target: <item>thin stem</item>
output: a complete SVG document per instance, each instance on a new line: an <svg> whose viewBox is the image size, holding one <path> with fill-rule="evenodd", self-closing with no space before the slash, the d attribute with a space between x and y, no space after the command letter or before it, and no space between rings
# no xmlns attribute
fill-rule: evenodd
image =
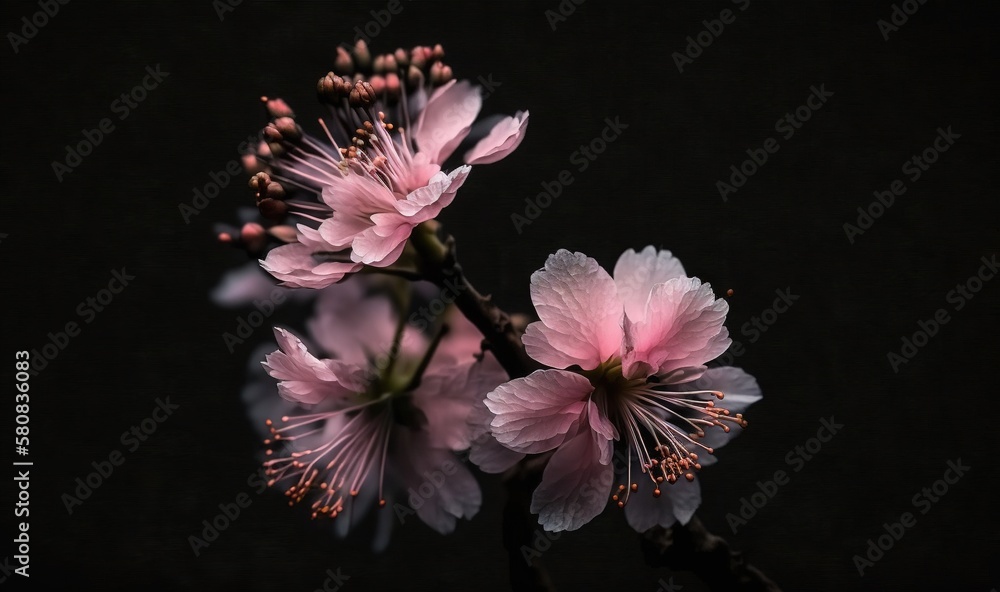
<svg viewBox="0 0 1000 592"><path fill-rule="evenodd" d="M425 222L416 228L411 236L412 243L420 256L424 278L444 289L454 292L454 303L467 319L473 323L483 335L487 345L511 379L525 376L540 366L526 354L520 338L520 334L507 313L492 303L492 296L481 294L466 278L456 258L454 239L450 237L442 243L437 236L438 225Z"/></svg>

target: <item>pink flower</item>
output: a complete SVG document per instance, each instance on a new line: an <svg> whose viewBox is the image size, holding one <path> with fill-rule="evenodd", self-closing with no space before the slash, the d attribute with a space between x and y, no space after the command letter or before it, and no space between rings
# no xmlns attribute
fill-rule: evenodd
<svg viewBox="0 0 1000 592"><path fill-rule="evenodd" d="M354 281L321 290L316 316L309 325L314 338L332 357L314 356L305 343L287 330L275 328L278 350L266 356L263 367L270 376L278 380L278 397L252 392L255 419L266 413L268 455L265 465L270 485L281 485L292 503L309 502L312 517L337 517L349 511L352 517L340 518L344 531L373 505L390 506L381 517L377 547L385 547L393 521L413 513L440 533L452 532L458 518L472 518L480 506L481 494L473 475L453 454L470 446L470 431L464 421L475 404L506 377L491 355L475 357L481 336L471 351L449 342L443 330L431 341L409 322L401 323L389 299L370 292L366 283ZM427 476L446 475L443 481Z"/></svg>
<svg viewBox="0 0 1000 592"><path fill-rule="evenodd" d="M451 70L440 61L444 54L440 46L416 48L375 57L373 74L370 56L362 42L351 55L342 50L337 65L346 69L338 75L331 72L318 82L319 98L330 106L330 125L321 120L324 140L304 135L287 105L277 100L267 102L274 121L264 130L267 142L252 165L265 171L255 177L260 209L282 217L290 214L300 218L295 243L275 248L261 261L264 268L291 287L320 288L335 282L367 265L387 268L399 259L415 226L434 218L452 202L471 171L471 165L496 162L515 150L523 140L528 120L527 111L501 119L487 129L474 129L482 103L480 87L451 78ZM447 172L443 167L460 145L479 138L463 155L463 164ZM286 199L285 185L306 190L304 199Z"/></svg>
<svg viewBox="0 0 1000 592"><path fill-rule="evenodd" d="M619 259L612 278L595 260L580 253L558 250L531 279L531 297L540 320L528 326L522 340L529 356L550 367L500 385L488 394L485 404L493 415L490 431L499 443L515 453L535 454L553 451L530 507L546 530L575 530L603 511L609 494L626 512L626 519L638 530L688 521L701 499L693 471L714 461L713 451L735 433L727 424L747 425L739 412L762 396L754 378L735 368L706 368L705 364L726 351L731 341L723 324L729 305L715 297L709 285L685 276L681 263L668 252L648 247L640 253L628 250ZM617 467L613 464L615 441L624 447ZM714 405L723 396L733 404L729 410ZM613 489L616 468L621 481Z"/></svg>

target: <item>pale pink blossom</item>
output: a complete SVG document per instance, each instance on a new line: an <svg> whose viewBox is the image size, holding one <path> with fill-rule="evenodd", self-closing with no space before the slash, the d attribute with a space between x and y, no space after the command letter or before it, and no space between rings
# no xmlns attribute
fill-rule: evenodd
<svg viewBox="0 0 1000 592"><path fill-rule="evenodd" d="M481 87L451 78L451 70L440 61L444 54L440 46L375 57L375 72L360 67L356 47L354 57L341 55L337 65L352 70L329 74L318 82L320 99L330 106L331 118L322 121L323 139L304 134L284 102L268 101L273 120L265 131L267 142L253 164L266 163L255 178L260 211L298 218L296 242L270 251L262 262L264 268L291 287L319 288L334 283L364 266L387 267L398 261L415 226L437 217L454 199L470 173L472 164L494 163L511 153L523 140L528 120L527 111L499 119L488 129L476 130L476 121L482 106ZM478 139L463 155L463 164L449 170L444 168L459 146ZM305 190L304 195L288 200L288 187Z"/></svg>
<svg viewBox="0 0 1000 592"><path fill-rule="evenodd" d="M710 286L685 275L682 264L668 252L649 247L638 253L630 249L619 258L612 277L590 257L560 249L531 277L531 297L540 320L528 326L522 340L529 355L549 368L500 385L488 394L485 404L493 415L490 426L496 441L514 453L529 454L552 452L530 507L546 530L575 530L600 513L611 495L636 530L688 521L701 499L694 472L714 460L713 451L735 433L727 424L747 425L739 412L761 397L755 380L739 368L708 368L704 365L724 352L731 342L723 325L729 305L714 295ZM714 401L725 397L730 408L717 407ZM621 444L616 464L615 441Z"/></svg>
<svg viewBox="0 0 1000 592"><path fill-rule="evenodd" d="M270 485L282 487L292 503L309 504L313 518L337 517L344 532L373 506L384 506L376 547L384 546L393 523L413 513L438 532L449 533L460 518L471 518L479 509L482 494L472 474L454 453L470 447L471 431L465 420L475 405L506 376L491 355L481 353L480 340L449 341L450 334L442 330L432 339L408 320L400 324L400 315L381 288L357 279L319 291L316 316L308 323L315 349L328 355L315 355L303 340L285 329L275 328L278 349L266 356L262 367L277 382L277 394L263 395L258 385L252 390L253 417L266 423L268 453L265 465ZM431 474L446 475L427 497L420 492ZM420 495L419 503L412 503L413 495Z"/></svg>

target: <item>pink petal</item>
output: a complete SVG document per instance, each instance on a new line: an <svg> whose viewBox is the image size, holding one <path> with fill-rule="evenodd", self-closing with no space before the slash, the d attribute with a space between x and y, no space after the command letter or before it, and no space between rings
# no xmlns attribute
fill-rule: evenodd
<svg viewBox="0 0 1000 592"><path fill-rule="evenodd" d="M271 300L273 295L282 295L286 298L295 293L287 289L277 287L274 281L267 274L262 272L260 266L251 261L243 266L227 271L219 283L213 290L211 294L212 301L219 306L232 307L237 307L249 305L256 300Z"/></svg>
<svg viewBox="0 0 1000 592"><path fill-rule="evenodd" d="M352 262L343 263L335 262L318 263L312 256L312 247L299 243L293 243L272 249L260 263L262 267L285 285L290 287L319 289L326 287L341 280L348 274L359 270L363 266Z"/></svg>
<svg viewBox="0 0 1000 592"><path fill-rule="evenodd" d="M472 149L467 152L464 159L467 164L474 165L494 163L504 158L516 149L523 140L528 122L529 113L520 111L513 117L506 117L495 125L486 136L481 139Z"/></svg>
<svg viewBox="0 0 1000 592"><path fill-rule="evenodd" d="M678 386L675 390L681 391L700 390L716 390L724 393L724 399L716 402L718 406L728 409L732 414L742 413L752 404L762 399L761 390L755 378L741 369L733 367L715 367L707 370L703 376L695 381ZM728 434L720 428L705 428L705 436L698 442L715 449L719 449L745 430L731 424ZM716 463L718 458L703 451L699 451L699 462L704 466Z"/></svg>
<svg viewBox="0 0 1000 592"><path fill-rule="evenodd" d="M389 299L380 295L372 296L365 292L369 283L366 276L357 276L351 279L329 287L318 293L315 316L307 324L313 340L325 351L333 355L336 359L366 367L371 359L377 360L387 356L397 324L397 316Z"/></svg>
<svg viewBox="0 0 1000 592"><path fill-rule="evenodd" d="M591 430L596 441L601 442L605 441L618 440L619 435L617 430L609 418L604 414L599 411L597 405L591 400L587 404L588 423ZM601 448L602 455L599 461L603 464L609 464L613 450L612 446L603 446L602 443Z"/></svg>
<svg viewBox="0 0 1000 592"><path fill-rule="evenodd" d="M401 254L412 231L412 226L404 223L394 228L390 235L384 237L379 235L374 226L357 236L352 243L352 259L358 262L378 267L386 267L396 262Z"/></svg>
<svg viewBox="0 0 1000 592"><path fill-rule="evenodd" d="M442 164L467 135L481 108L482 100L479 87L473 86L467 81L457 82L453 80L437 89L430 97L426 106L419 117L413 136L419 151L427 153L433 163Z"/></svg>
<svg viewBox="0 0 1000 592"><path fill-rule="evenodd" d="M558 370L538 370L526 377L516 379L501 385L487 395L486 406L496 415L491 424L493 436L502 444L518 452L537 453L548 451L562 444L571 430L579 425L580 418L593 387L587 379L577 374Z"/></svg>
<svg viewBox="0 0 1000 592"><path fill-rule="evenodd" d="M406 428L396 428L391 437L395 439L397 452L393 457L395 467L399 470L409 493L407 505L417 512L418 517L439 533L446 534L454 531L457 518L471 518L478 512L482 499L478 484L470 472L452 452L432 447L425 431L417 431Z"/></svg>
<svg viewBox="0 0 1000 592"><path fill-rule="evenodd" d="M672 484L665 483L658 485L662 493L658 498L653 496L654 486L646 474L641 473L638 463L633 463L632 475L638 486L638 490L630 494L624 509L626 519L629 525L638 532L645 532L654 527L669 527L679 520L681 524L687 524L699 506L701 499L699 482L696 478L692 483L683 478Z"/></svg>
<svg viewBox="0 0 1000 592"><path fill-rule="evenodd" d="M555 368L566 368L575 364L586 370L593 369L613 356L619 355L623 336L622 327L623 310L613 280L597 262L581 253L572 253L563 249L549 257L544 268L535 272L531 278L531 297L540 320L528 326L522 340L528 354L537 361Z"/></svg>
<svg viewBox="0 0 1000 592"><path fill-rule="evenodd" d="M443 208L448 206L453 201L455 194L465 181L472 167L464 165L448 174L439 172L432 177L426 186L417 189L408 194L404 200L399 200L394 203L395 209L414 224L428 220L437 216Z"/></svg>
<svg viewBox="0 0 1000 592"><path fill-rule="evenodd" d="M311 355L304 344L295 336L281 328L274 328L280 350L268 355L262 365L272 377L281 381L278 386L279 393L282 398L302 404L312 405L329 400L341 403L367 387L363 369L351 364L333 360L320 360Z"/></svg>
<svg viewBox="0 0 1000 592"><path fill-rule="evenodd" d="M610 453L605 453L604 448L611 448L611 442L606 440L602 442L594 438L591 430L582 430L563 445L553 454L544 470L541 484L535 489L530 508L530 512L539 514L538 521L546 531L576 530L600 514L608 502L614 473L611 465L599 462L602 457L610 457Z"/></svg>
<svg viewBox="0 0 1000 592"><path fill-rule="evenodd" d="M701 365L721 355L731 345L727 330L723 325L729 306L723 299L715 299L710 284L703 284L696 278L675 278L652 288L643 321L633 322L626 317L626 349L624 357L624 369L627 376L636 377L652 374L666 374L679 369Z"/></svg>
<svg viewBox="0 0 1000 592"><path fill-rule="evenodd" d="M648 246L637 254L633 249L626 250L616 263L613 274L618 293L624 305L626 315L634 322L643 321L646 310L646 304L653 286L675 278L685 277L685 272L679 260L672 255L670 251L657 251L653 246Z"/></svg>
<svg viewBox="0 0 1000 592"><path fill-rule="evenodd" d="M493 474L505 472L523 459L527 455L512 450L499 443L488 434L482 439L473 441L470 452L469 460L478 466L482 471Z"/></svg>

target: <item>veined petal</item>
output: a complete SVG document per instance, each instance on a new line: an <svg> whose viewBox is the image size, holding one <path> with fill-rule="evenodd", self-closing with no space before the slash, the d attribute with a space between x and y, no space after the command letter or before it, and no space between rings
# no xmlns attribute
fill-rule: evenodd
<svg viewBox="0 0 1000 592"><path fill-rule="evenodd" d="M541 453L552 449L563 443L574 428L578 426L593 387L587 379L577 374L559 370L538 370L526 377L516 379L500 385L486 396L486 405L495 416L491 423L492 433L500 443L518 452L529 453Z"/></svg>
<svg viewBox="0 0 1000 592"><path fill-rule="evenodd" d="M726 366L708 369L698 380L676 386L677 391L711 390L724 392L724 399L719 403L733 414L742 413L752 404L762 399L761 390L755 378L740 368ZM727 432L719 428L706 428L704 437L699 440L701 444L715 449L719 449L745 430L734 427ZM713 464L718 461L714 455L699 451L699 462L704 466Z"/></svg>
<svg viewBox="0 0 1000 592"><path fill-rule="evenodd" d="M566 368L575 364L586 370L593 369L612 356L619 354L623 335L621 326L623 309L613 280L595 260L583 254L560 250L548 258L544 268L535 272L531 278L531 297L540 320L528 326L522 340L529 355L537 361L555 368Z"/></svg>
<svg viewBox="0 0 1000 592"><path fill-rule="evenodd" d="M429 99L417 122L413 136L420 152L426 152L434 163L442 164L467 135L481 108L482 100L480 89L466 81L457 81L453 80L436 89Z"/></svg>
<svg viewBox="0 0 1000 592"><path fill-rule="evenodd" d="M723 299L716 299L709 284L703 284L696 278L674 278L664 283L655 285L650 294L643 321L636 322L626 317L626 340L623 361L626 375L633 377L652 374L666 374L682 368L701 365L721 355L730 345L728 330L723 326L729 305Z"/></svg>
<svg viewBox="0 0 1000 592"><path fill-rule="evenodd" d="M279 394L284 398L301 404L312 405L329 400L341 402L365 388L365 371L357 366L334 360L320 360L311 355L304 344L296 336L281 328L274 329L280 350L266 356L263 366L271 376L281 381L278 386Z"/></svg>
<svg viewBox="0 0 1000 592"><path fill-rule="evenodd" d="M604 449L612 446L611 441L594 439L592 430L584 429L563 445L553 454L544 470L541 482L533 494L530 511L539 515L539 523L548 531L576 530L597 516L607 504L614 475L611 464L601 464L601 457L609 456Z"/></svg>
<svg viewBox="0 0 1000 592"><path fill-rule="evenodd" d="M529 115L527 111L518 111L514 117L507 117L498 122L472 149L467 152L464 159L467 164L474 165L494 163L504 158L516 149L524 139Z"/></svg>
<svg viewBox="0 0 1000 592"><path fill-rule="evenodd" d="M410 192L405 199L396 201L393 206L401 214L410 219L413 224L425 221L436 217L442 209L453 201L455 194L467 178L472 167L465 165L447 174L440 172L434 175L426 185Z"/></svg>
<svg viewBox="0 0 1000 592"><path fill-rule="evenodd" d="M622 254L616 263L613 274L618 293L624 305L626 315L634 322L643 321L646 311L646 305L653 287L657 284L663 283L671 279L685 277L685 272L679 260L666 250L657 251L653 246L648 246L639 253L630 248Z"/></svg>
<svg viewBox="0 0 1000 592"><path fill-rule="evenodd" d="M386 267L396 262L401 254L410 235L413 227L408 224L400 224L387 236L380 236L374 226L357 236L352 243L352 260L377 267Z"/></svg>
<svg viewBox="0 0 1000 592"><path fill-rule="evenodd" d="M348 274L359 270L363 266L352 262L331 262L319 263L312 256L312 247L299 243L293 243L272 249L267 255L264 260L260 260L261 267L270 273L284 285L291 287L321 289L341 280Z"/></svg>
<svg viewBox="0 0 1000 592"><path fill-rule="evenodd" d="M637 491L630 493L624 511L627 522L632 528L641 533L657 526L668 528L678 521L685 525L691 518L699 506L701 500L699 480L689 482L682 478L675 483L658 485L661 492L660 497L654 497L653 492L655 488L651 480L641 473L638 463L633 462L632 471L633 478L638 485Z"/></svg>

